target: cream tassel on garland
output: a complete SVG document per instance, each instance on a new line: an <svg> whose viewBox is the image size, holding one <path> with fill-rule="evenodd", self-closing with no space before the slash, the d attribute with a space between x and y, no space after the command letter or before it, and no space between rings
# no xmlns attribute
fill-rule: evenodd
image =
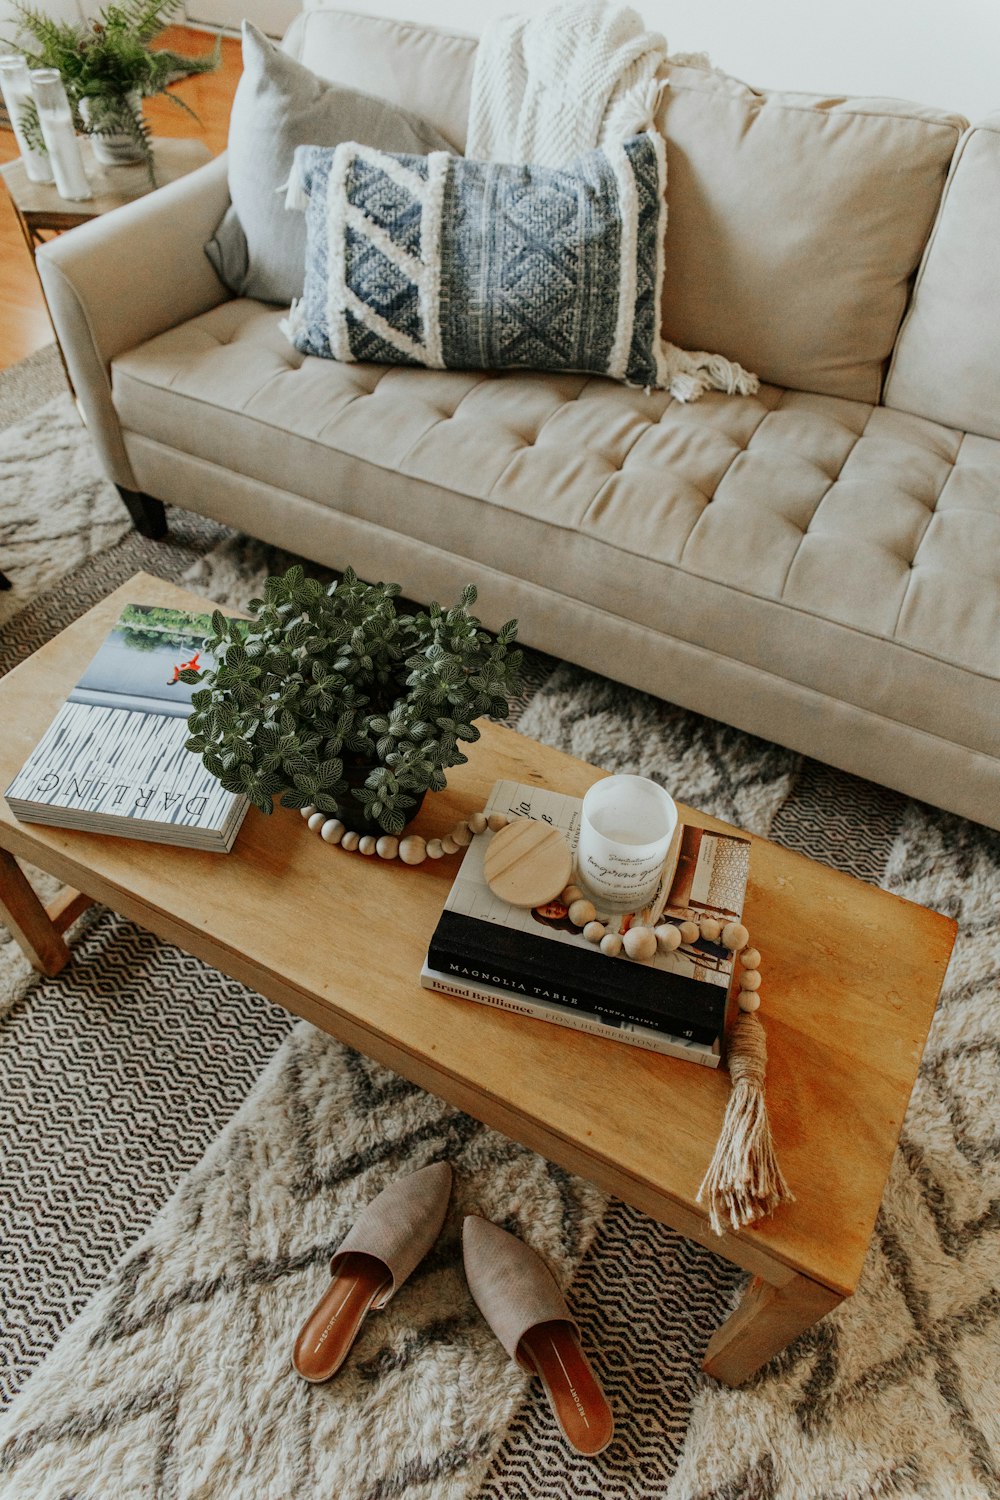
<svg viewBox="0 0 1000 1500"><path fill-rule="evenodd" d="M725 1216L736 1231L771 1213L777 1206L794 1200L776 1159L764 1091L767 1055L765 1030L755 1013L741 1011L733 1026L728 1045L728 1063L731 1079L731 1092L714 1155L697 1194L697 1201L707 1201L712 1229L720 1236L726 1232Z"/></svg>

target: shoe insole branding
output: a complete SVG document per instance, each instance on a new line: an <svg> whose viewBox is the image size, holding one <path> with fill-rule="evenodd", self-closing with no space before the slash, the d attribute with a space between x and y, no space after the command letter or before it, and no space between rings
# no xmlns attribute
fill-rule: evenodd
<svg viewBox="0 0 1000 1500"><path fill-rule="evenodd" d="M391 1279L384 1264L372 1256L349 1253L343 1257L325 1292L308 1316L297 1337L292 1358L293 1365L299 1375L310 1382L322 1382L332 1377L344 1361L373 1302L389 1285Z"/></svg>
<svg viewBox="0 0 1000 1500"><path fill-rule="evenodd" d="M579 1452L590 1456L598 1453L610 1442L614 1428L613 1416L603 1391L580 1345L574 1329L566 1323L548 1322L531 1329L521 1340L519 1350L533 1367L542 1381L557 1421L570 1445Z"/></svg>

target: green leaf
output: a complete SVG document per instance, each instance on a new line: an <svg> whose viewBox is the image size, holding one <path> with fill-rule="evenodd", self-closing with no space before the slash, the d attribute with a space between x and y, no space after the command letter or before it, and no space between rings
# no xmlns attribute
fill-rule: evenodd
<svg viewBox="0 0 1000 1500"><path fill-rule="evenodd" d="M339 782L342 776L343 768L342 762L338 759L331 759L320 764L317 770L317 778L321 786L328 788Z"/></svg>
<svg viewBox="0 0 1000 1500"><path fill-rule="evenodd" d="M316 768L313 762L303 755L297 754L284 756L284 766L289 775L308 775L313 774Z"/></svg>

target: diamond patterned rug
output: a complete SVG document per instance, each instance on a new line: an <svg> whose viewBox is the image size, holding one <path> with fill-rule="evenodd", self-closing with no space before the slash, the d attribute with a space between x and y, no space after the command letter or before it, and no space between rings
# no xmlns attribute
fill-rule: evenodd
<svg viewBox="0 0 1000 1500"><path fill-rule="evenodd" d="M697 1373L704 1342L739 1289L739 1274L722 1261L378 1068L190 958L98 908L77 929L73 966L55 981L33 977L11 943L0 946L0 1379L14 1401L0 1433L0 1496L7 1500L141 1496L480 1499L858 1500L888 1496L967 1500L1000 1495L1000 1344L997 1339L1000 1204L996 937L1000 837L539 654L515 714L523 731L608 766L656 776L684 799L960 919L961 934L858 1294L736 1393ZM574 1458L557 1438L544 1401L490 1338L463 1288L456 1239L461 1213L473 1205L523 1234L549 1257L565 1285L616 1409L618 1438L596 1462ZM461 1183L441 1242L386 1315L372 1320L343 1375L329 1387L305 1388L287 1373L288 1339L356 1209L393 1176L442 1154L456 1162ZM238 603L279 559L271 551L176 511L168 544L147 543L132 533L43 577L25 546L0 650L4 670L139 567ZM47 470L54 513L87 454ZM85 446L84 434L57 423L51 441ZM29 410L34 448L50 429Z"/></svg>

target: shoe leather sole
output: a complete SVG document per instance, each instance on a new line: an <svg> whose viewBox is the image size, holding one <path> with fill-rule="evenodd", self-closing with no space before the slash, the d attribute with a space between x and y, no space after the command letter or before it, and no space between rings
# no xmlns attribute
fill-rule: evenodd
<svg viewBox="0 0 1000 1500"><path fill-rule="evenodd" d="M341 1368L373 1303L392 1283L385 1265L372 1256L359 1253L352 1253L344 1256L327 1288L304 1322L296 1339L292 1356L293 1369L306 1381L319 1384L328 1380Z"/></svg>
<svg viewBox="0 0 1000 1500"><path fill-rule="evenodd" d="M569 1445L583 1455L594 1456L608 1446L614 1434L614 1419L605 1395L572 1327L561 1321L538 1324L523 1336L518 1347L518 1353L535 1371L541 1380L556 1419Z"/></svg>

